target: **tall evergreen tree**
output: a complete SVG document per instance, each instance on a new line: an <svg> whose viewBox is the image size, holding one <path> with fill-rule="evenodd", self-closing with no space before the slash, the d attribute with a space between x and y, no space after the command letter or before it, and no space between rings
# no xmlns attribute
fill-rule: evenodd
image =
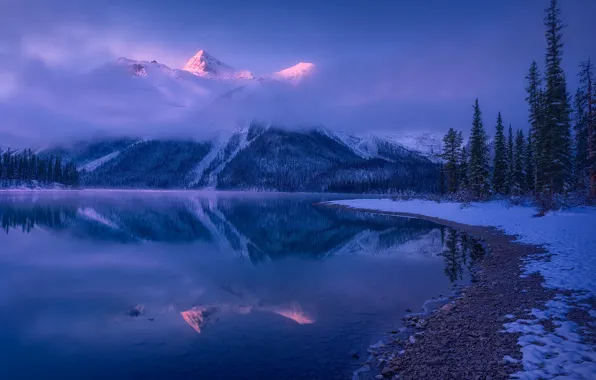
<svg viewBox="0 0 596 380"><path fill-rule="evenodd" d="M513 181L512 194L517 196L522 195L526 192L526 174L525 170L524 159L526 152L525 138L521 129L518 129L516 135L513 158Z"/></svg>
<svg viewBox="0 0 596 380"><path fill-rule="evenodd" d="M534 154L532 134L529 130L526 146L526 149L524 158L525 162L525 171L526 177L525 181L527 190L529 193L533 193L534 189L535 175L535 167Z"/></svg>
<svg viewBox="0 0 596 380"><path fill-rule="evenodd" d="M589 188L589 168L590 170L588 146L589 144L588 129L588 114L587 110L589 98L584 81L589 80L589 72L585 73L583 66L579 74L580 78L580 87L577 89L574 100L574 107L575 111L574 118L575 143L574 176L574 182L580 192ZM587 76L588 78L581 78Z"/></svg>
<svg viewBox="0 0 596 380"><path fill-rule="evenodd" d="M512 126L509 125L507 142L506 153L507 168L505 186L506 190L506 194L511 194L511 190L514 183L513 179L513 175L514 169L513 164L514 142Z"/></svg>
<svg viewBox="0 0 596 380"><path fill-rule="evenodd" d="M457 192L459 184L458 171L458 164L461 154L461 147L463 140L461 132L457 132L451 127L443 139L443 151L441 156L445 162L444 167L444 174L446 182L446 188L447 192L452 193Z"/></svg>
<svg viewBox="0 0 596 380"><path fill-rule="evenodd" d="M442 162L440 165L440 169L439 188L439 193L442 195L444 195L446 190L445 187L445 174L444 165Z"/></svg>
<svg viewBox="0 0 596 380"><path fill-rule="evenodd" d="M508 170L507 151L501 113L499 111L497 118L497 122L494 143L494 158L492 182L493 190L498 194L504 195L507 194L506 179Z"/></svg>
<svg viewBox="0 0 596 380"><path fill-rule="evenodd" d="M469 164L468 166L469 160L468 149L464 146L461 151L459 162L459 168L460 190L467 190L469 187L468 173L469 171Z"/></svg>
<svg viewBox="0 0 596 380"><path fill-rule="evenodd" d="M486 198L489 194L490 189L489 182L488 153L487 140L487 136L484 129L481 112L477 98L474 105L473 124L470 137L470 150L469 179L470 189L475 197L479 199Z"/></svg>
<svg viewBox="0 0 596 380"><path fill-rule="evenodd" d="M580 184L588 187L590 198L596 200L596 96L596 92L593 87L594 79L594 75L593 66L590 60L581 63L579 76L580 82L580 86L577 91L575 99L575 106L576 110L575 119L576 147L576 173L579 177Z"/></svg>
<svg viewBox="0 0 596 380"><path fill-rule="evenodd" d="M54 176L54 182L61 182L62 180L62 170L61 159L59 155L58 157L56 157L54 164L54 168L53 172Z"/></svg>
<svg viewBox="0 0 596 380"><path fill-rule="evenodd" d="M542 196L546 201L550 200L555 193L562 193L566 191L571 177L571 147L569 98L566 87L566 78L561 66L562 56L562 33L563 25L559 17L560 13L557 0L551 0L550 5L546 10L546 15L544 21L546 28L547 49L545 63L545 95L544 126L540 136L542 140L540 156L537 162L537 171L544 173L545 179L541 187Z"/></svg>

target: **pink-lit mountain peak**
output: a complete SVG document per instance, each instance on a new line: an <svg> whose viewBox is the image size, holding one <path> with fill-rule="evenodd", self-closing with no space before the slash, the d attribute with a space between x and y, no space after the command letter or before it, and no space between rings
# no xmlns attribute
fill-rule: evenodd
<svg viewBox="0 0 596 380"><path fill-rule="evenodd" d="M273 74L274 76L281 79L292 80L297 80L302 78L308 75L314 71L316 66L312 63L308 62L300 62L293 66L279 71Z"/></svg>
<svg viewBox="0 0 596 380"><path fill-rule="evenodd" d="M228 65L201 49L191 58L187 62L182 69L192 73L197 76L218 79L253 79L252 73L245 71L239 71Z"/></svg>

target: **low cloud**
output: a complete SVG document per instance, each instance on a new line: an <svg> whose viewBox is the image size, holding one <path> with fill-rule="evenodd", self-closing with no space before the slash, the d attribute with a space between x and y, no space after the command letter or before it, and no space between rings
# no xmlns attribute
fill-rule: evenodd
<svg viewBox="0 0 596 380"><path fill-rule="evenodd" d="M179 52L168 48L165 43L152 43L144 39L142 35L131 34L130 32L111 29L93 28L77 23L69 23L56 27L48 32L26 33L20 39L20 53L26 58L39 60L51 67L66 67L73 70L82 71L102 65L108 60L123 57L138 60L151 60L158 59L162 62L173 67L179 67L184 61L185 57Z"/></svg>
<svg viewBox="0 0 596 380"><path fill-rule="evenodd" d="M99 135L121 135L137 137L177 137L210 138L219 131L236 129L256 120L289 128L300 128L318 126L354 133L381 132L440 131L452 126L467 130L469 115L467 108L477 94L490 94L495 84L479 73L471 86L466 80L469 69L448 63L441 51L411 59L368 59L330 63L318 66L314 73L296 85L270 80L240 81L213 80L198 78L187 72L171 70L165 65L145 64L146 76L134 76L132 62L99 59L107 45L114 52L117 45L98 40L75 59L67 46L88 40L83 32L72 39L49 36L47 41L32 39L24 41L26 57L18 72L0 91L0 111L4 116L3 133L30 144L58 140L79 139ZM82 70L73 69L74 64L85 66L82 62L102 62L98 67ZM437 56L443 56L443 70L437 70L435 65Z"/></svg>

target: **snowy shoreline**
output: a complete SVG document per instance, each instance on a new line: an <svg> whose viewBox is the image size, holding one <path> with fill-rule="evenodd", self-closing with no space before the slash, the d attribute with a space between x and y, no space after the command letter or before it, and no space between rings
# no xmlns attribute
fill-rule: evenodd
<svg viewBox="0 0 596 380"><path fill-rule="evenodd" d="M593 338L596 327L596 268L596 237L593 232L596 225L596 208L578 208L550 213L540 219L533 216L537 212L530 207L510 206L504 202L474 203L466 207L456 203L440 203L420 200L398 201L387 199L360 199L326 202L321 205L428 219L476 235L482 240L492 240L491 252L501 255L501 266L509 266L508 272L519 271L510 281L516 285L503 284L503 289L492 290L489 283L470 285L470 292L476 295L465 300L467 307L490 308L494 300L482 296L491 290L494 298L499 297L508 290L515 299L518 288L522 309L512 310L498 316L499 323L492 327L491 335L496 342L514 337L517 347L509 347L514 351L502 356L489 375L494 378L546 379L562 376L569 379L585 379L596 378L596 355ZM430 364L424 362L424 355L418 352L419 358L405 363L410 365L439 367L450 358L432 359ZM496 279L492 284L498 283L500 275L510 275L498 266L486 268L486 276ZM450 316L440 312L428 325L443 329ZM385 372L385 378L392 378L393 373L409 372L400 359L396 366ZM519 257L506 257L511 253L519 252ZM499 367L507 367L508 372L498 372ZM418 350L415 344L405 350ZM511 308L513 304L507 304L500 309ZM516 373L510 373L513 367L517 368Z"/></svg>

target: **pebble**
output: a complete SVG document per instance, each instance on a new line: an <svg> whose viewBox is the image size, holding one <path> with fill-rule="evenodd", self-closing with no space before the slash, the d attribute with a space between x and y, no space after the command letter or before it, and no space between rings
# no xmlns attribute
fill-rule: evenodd
<svg viewBox="0 0 596 380"><path fill-rule="evenodd" d="M381 373L385 379L455 379L500 380L508 379L510 373L514 373L522 369L521 363L503 363L503 358L507 355L517 355L519 348L515 334L498 333L503 330L502 324L515 315L521 319L529 309L540 303L550 299L549 293L542 288L542 278L537 274L520 278L520 260L526 255L531 255L541 252L541 248L511 242L511 238L491 228L462 226L453 224L454 226L482 236L491 252L483 261L474 263L474 267L482 266L482 271L476 269L474 276L478 281L461 292L464 297L451 298L451 302L445 304L429 316L409 316L404 319L404 325L415 327L424 332L424 338L417 339L414 335L407 337L405 349L392 341L387 349L379 349L384 359L388 359ZM524 295L525 288L531 295ZM410 327L409 334L414 333Z"/></svg>

